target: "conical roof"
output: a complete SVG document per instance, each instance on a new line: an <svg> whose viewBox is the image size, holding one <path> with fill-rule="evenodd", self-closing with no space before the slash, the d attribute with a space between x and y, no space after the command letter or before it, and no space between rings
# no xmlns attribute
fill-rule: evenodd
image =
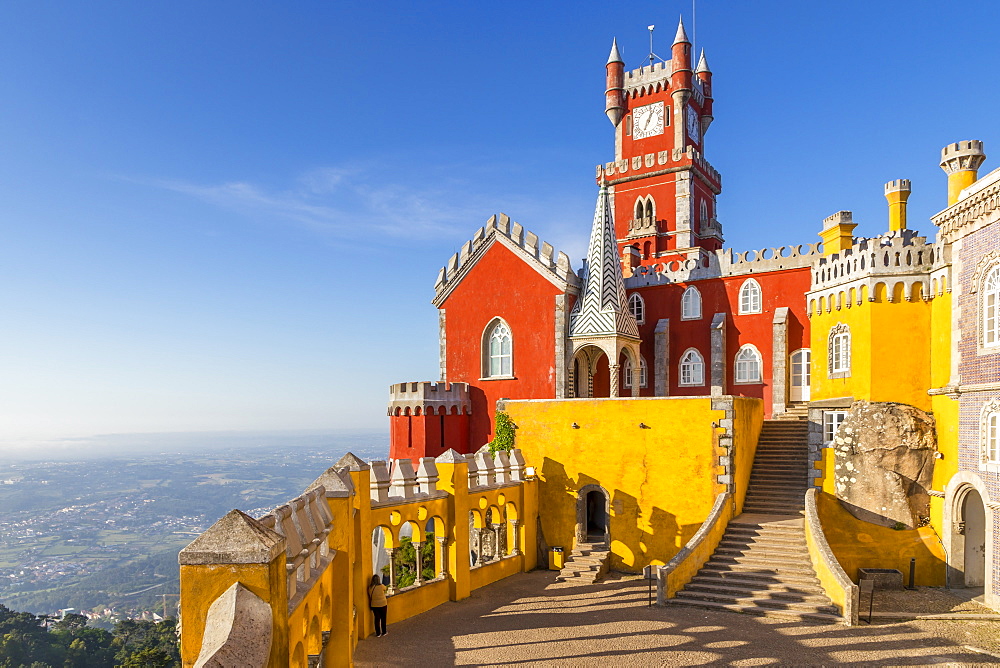
<svg viewBox="0 0 1000 668"><path fill-rule="evenodd" d="M682 43L691 43L687 36L685 30L682 17L680 17L677 30L673 44Z"/></svg>
<svg viewBox="0 0 1000 668"><path fill-rule="evenodd" d="M616 38L613 39L613 43L607 64L610 64L616 62L624 63L617 46Z"/></svg>

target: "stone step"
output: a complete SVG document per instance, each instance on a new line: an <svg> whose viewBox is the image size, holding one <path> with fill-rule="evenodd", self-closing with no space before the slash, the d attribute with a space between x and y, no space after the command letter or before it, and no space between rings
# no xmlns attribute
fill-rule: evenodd
<svg viewBox="0 0 1000 668"><path fill-rule="evenodd" d="M823 613L836 615L838 611L825 596L816 596L808 600L780 599L764 597L757 598L752 595L735 595L706 591L686 589L677 593L678 598L699 600L741 605L749 605L807 613Z"/></svg>
<svg viewBox="0 0 1000 668"><path fill-rule="evenodd" d="M782 502L777 500L773 501L747 500L743 505L744 512L753 513L776 514L793 514L804 508L804 501L801 499Z"/></svg>
<svg viewBox="0 0 1000 668"><path fill-rule="evenodd" d="M674 598L669 601L676 605L684 605L706 609L717 610L722 610L747 614L799 621L806 621L830 624L842 623L842 618L838 615L817 612L813 613L786 611L752 605L732 604L727 604L708 601L701 601L689 599Z"/></svg>
<svg viewBox="0 0 1000 668"><path fill-rule="evenodd" d="M800 542L769 540L748 540L724 537L718 546L717 550L725 550L729 552L736 550L741 550L745 551L754 550L762 550L768 552L778 552L784 550L796 555L807 554L807 545L804 541Z"/></svg>
<svg viewBox="0 0 1000 668"><path fill-rule="evenodd" d="M764 525L751 523L739 522L734 520L730 522L725 533L726 536L746 535L781 538L783 537L787 538L804 539L803 529L799 527L769 523Z"/></svg>
<svg viewBox="0 0 1000 668"><path fill-rule="evenodd" d="M759 546L769 548L778 548L783 547L796 549L801 548L805 549L807 544L804 538L796 540L791 538L783 539L779 537L765 536L732 535L726 532L718 547L724 547L734 548L740 546L748 547Z"/></svg>
<svg viewBox="0 0 1000 668"><path fill-rule="evenodd" d="M805 574L785 574L780 576L773 573L738 571L714 568L703 568L699 570L694 579L700 582L722 582L739 584L743 586L759 585L762 589L768 586L798 588L820 587L820 583L815 573Z"/></svg>
<svg viewBox="0 0 1000 668"><path fill-rule="evenodd" d="M740 556L734 557L718 555L714 555L704 565L704 569L711 570L749 573L755 573L761 575L772 575L779 578L786 576L803 577L816 577L811 564L808 559L791 561L772 558L762 558L750 556Z"/></svg>
<svg viewBox="0 0 1000 668"><path fill-rule="evenodd" d="M774 599L785 599L802 602L811 602L823 605L831 605L830 601L819 585L790 585L782 583L767 583L748 581L743 582L716 578L704 578L696 577L684 588L694 591L714 592L721 594L729 594L735 597L742 597L754 595Z"/></svg>

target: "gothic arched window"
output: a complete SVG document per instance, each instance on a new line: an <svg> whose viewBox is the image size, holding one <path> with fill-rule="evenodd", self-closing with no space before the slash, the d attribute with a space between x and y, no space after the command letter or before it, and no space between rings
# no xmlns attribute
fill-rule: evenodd
<svg viewBox="0 0 1000 668"><path fill-rule="evenodd" d="M633 381L633 368L631 360L626 358L623 371L623 388L631 388ZM640 357L639 387L646 387L647 385L648 368L645 359Z"/></svg>
<svg viewBox="0 0 1000 668"><path fill-rule="evenodd" d="M981 420L982 424L982 447L981 464L990 470L1000 472L1000 400L994 399L983 405Z"/></svg>
<svg viewBox="0 0 1000 668"><path fill-rule="evenodd" d="M851 339L850 328L845 324L839 323L830 330L828 338L828 363L829 377L833 378L850 376L851 364Z"/></svg>
<svg viewBox="0 0 1000 668"><path fill-rule="evenodd" d="M639 324L644 323L644 318L645 308L644 301L638 293L633 293L628 300L628 307L629 311Z"/></svg>
<svg viewBox="0 0 1000 668"><path fill-rule="evenodd" d="M997 264L986 276L982 285L982 343L983 347L1000 347L1000 264Z"/></svg>
<svg viewBox="0 0 1000 668"><path fill-rule="evenodd" d="M512 337L510 328L502 319L496 318L490 323L484 334L483 349L484 366L483 377L512 377Z"/></svg>
<svg viewBox="0 0 1000 668"><path fill-rule="evenodd" d="M755 384L761 382L761 371L762 363L761 356L757 349L751 344L745 344L738 352L735 359L735 382L738 384Z"/></svg>
<svg viewBox="0 0 1000 668"><path fill-rule="evenodd" d="M689 348L683 355L680 361L679 376L679 384L683 386L699 386L704 385L704 361L702 356L695 348Z"/></svg>
<svg viewBox="0 0 1000 668"><path fill-rule="evenodd" d="M749 278L742 285L740 290L739 307L739 314L752 314L761 312L762 297L760 286L755 279Z"/></svg>
<svg viewBox="0 0 1000 668"><path fill-rule="evenodd" d="M682 293L681 308L681 318L685 320L701 319L702 315L702 301L700 292L695 286L690 286Z"/></svg>

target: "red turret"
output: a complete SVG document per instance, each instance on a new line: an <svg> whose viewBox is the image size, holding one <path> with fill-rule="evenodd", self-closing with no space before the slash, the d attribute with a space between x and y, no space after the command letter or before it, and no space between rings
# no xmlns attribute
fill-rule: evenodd
<svg viewBox="0 0 1000 668"><path fill-rule="evenodd" d="M713 119L712 73L708 66L704 51L702 49L698 65L695 71L695 75L701 84L703 94L705 99L702 109L701 121L702 125L702 136L706 132Z"/></svg>
<svg viewBox="0 0 1000 668"><path fill-rule="evenodd" d="M616 128L620 122L625 110L623 89L624 77L624 62L621 57L615 39L613 44L606 67L606 114Z"/></svg>
<svg viewBox="0 0 1000 668"><path fill-rule="evenodd" d="M676 91L690 91L692 86L691 51L691 43L686 34L682 19L680 19L674 42L672 46L672 54L673 72L671 80L671 87Z"/></svg>

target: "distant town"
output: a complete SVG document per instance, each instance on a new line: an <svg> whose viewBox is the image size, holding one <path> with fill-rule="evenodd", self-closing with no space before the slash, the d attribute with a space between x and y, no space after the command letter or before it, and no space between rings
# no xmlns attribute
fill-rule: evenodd
<svg viewBox="0 0 1000 668"><path fill-rule="evenodd" d="M348 450L365 459L384 457L386 446L372 437L333 438L328 448L272 445L215 450L207 454L160 454L128 459L121 457L74 462L25 461L0 463L0 578L0 602L14 610L57 616L72 612L88 617L92 624L109 628L120 619L158 620L176 614L178 583L177 552L231 508L251 509L249 513L258 517L297 494Z"/></svg>

